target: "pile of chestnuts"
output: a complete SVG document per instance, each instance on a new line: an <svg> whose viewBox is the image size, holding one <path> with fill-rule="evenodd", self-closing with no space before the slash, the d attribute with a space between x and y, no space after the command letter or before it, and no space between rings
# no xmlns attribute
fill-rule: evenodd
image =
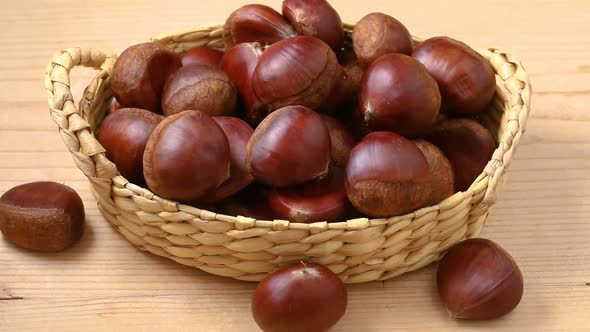
<svg viewBox="0 0 590 332"><path fill-rule="evenodd" d="M254 4L241 7L229 16L223 28L224 50L199 47L178 55L159 43L146 43L133 46L124 51L117 60L112 73L113 96L97 136L121 174L133 183L144 185L161 197L226 213L310 223L322 221L337 222L356 217L391 217L439 203L456 192L467 190L483 170L496 148L496 142L491 133L474 119L490 104L495 93L495 75L489 63L467 45L447 37L435 37L414 45L408 29L396 19L383 13L372 13L361 19L352 32L352 45L346 44L342 19L326 0L284 0L282 14L267 6ZM244 190L256 193L259 199L255 205L245 200Z"/></svg>
<svg viewBox="0 0 590 332"><path fill-rule="evenodd" d="M407 28L396 19L383 13L371 13L360 20L352 32L352 46L346 45L342 19L326 0L284 0L281 14L268 6L252 4L241 7L229 16L223 28L224 50L200 47L178 55L157 42L131 46L119 56L112 73L113 96L97 135L109 158L128 181L145 186L161 197L199 206L211 207L228 214L267 219L284 219L299 223L336 222L355 217L391 217L436 204L458 191L466 191L487 165L497 145L491 133L474 119L490 105L495 93L495 75L489 63L467 45L447 37L434 37L415 45ZM511 257L493 241L472 238L450 249L439 265L437 280L440 295L451 317L466 319L492 319L510 312L522 298L523 276ZM256 288L251 313L264 331L324 331L334 325L346 311L347 293L342 281L326 267L310 262L302 262L272 273ZM73 244L82 234L84 219L83 201L70 188L53 183L34 183L12 189L0 198L0 228L4 237L30 250L59 251Z"/></svg>

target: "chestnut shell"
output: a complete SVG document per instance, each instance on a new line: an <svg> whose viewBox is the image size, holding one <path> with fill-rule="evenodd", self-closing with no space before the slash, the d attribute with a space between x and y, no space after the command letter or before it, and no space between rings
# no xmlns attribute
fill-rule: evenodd
<svg viewBox="0 0 590 332"><path fill-rule="evenodd" d="M436 80L440 88L442 99L442 110L452 115L460 116L471 115L481 112L490 104L495 93L495 74L490 64L478 53L464 43L447 37L435 37L426 40L419 44L411 55L425 65L429 72Z"/></svg>
<svg viewBox="0 0 590 332"><path fill-rule="evenodd" d="M228 197L233 195L247 186L255 180L250 173L246 163L247 144L253 133L253 129L241 119L233 117L213 117L213 119L220 127L224 132L228 140L230 149L230 177L212 193L203 199L206 202L215 202L220 201Z"/></svg>
<svg viewBox="0 0 590 332"><path fill-rule="evenodd" d="M237 101L237 90L234 84L225 73L222 69L211 66L199 64L192 64L180 68L168 81L165 86L162 98L162 107L165 115L169 116L187 110L198 110L205 113L210 116L234 115L236 111Z"/></svg>
<svg viewBox="0 0 590 332"><path fill-rule="evenodd" d="M344 185L344 170L337 168L332 168L326 178L319 181L310 182L297 186L282 188L274 188L269 197L269 204L274 213L278 218L298 223L310 223L323 221L332 222L336 222L344 220L350 208Z"/></svg>
<svg viewBox="0 0 590 332"><path fill-rule="evenodd" d="M154 112L159 113L161 109L160 101L164 86L169 77L181 67L181 61L177 55L162 45L157 43L144 43L129 47L119 56L113 68L111 85L114 95L119 102L126 107L130 107L144 109Z"/></svg>
<svg viewBox="0 0 590 332"><path fill-rule="evenodd" d="M359 101L359 107L365 123L373 131L392 131L407 137L416 137L426 134L433 126L439 113L441 101L441 96L436 82L421 63L410 57L402 54L387 54L374 61L363 76Z"/></svg>
<svg viewBox="0 0 590 332"><path fill-rule="evenodd" d="M258 181L270 185L282 187L294 185L322 178L327 174L330 161L331 140L328 129L320 115L303 106L287 106L270 114L256 129L248 144L247 163L250 171Z"/></svg>
<svg viewBox="0 0 590 332"><path fill-rule="evenodd" d="M433 205L438 204L454 194L454 173L450 162L436 146L424 140L416 140L415 142L416 146L420 149L427 161L430 169L431 179L430 183L432 192L429 205Z"/></svg>
<svg viewBox="0 0 590 332"><path fill-rule="evenodd" d="M331 47L335 51L340 49L344 42L344 30L342 21L337 11L325 0L284 0L282 7L283 14L299 34L315 37L323 41Z"/></svg>
<svg viewBox="0 0 590 332"><path fill-rule="evenodd" d="M262 46L258 43L241 43L227 50L221 62L221 67L236 86L241 100L243 109L242 116L251 125L256 126L263 120L267 113L261 106L261 104L254 92L252 84L252 76L254 71L263 52Z"/></svg>
<svg viewBox="0 0 590 332"><path fill-rule="evenodd" d="M255 94L260 101L266 108L270 112L289 105L301 105L317 111L332 94L341 71L336 55L328 45L316 38L308 36L298 36L283 40L271 46L263 53L253 74L252 83Z"/></svg>
<svg viewBox="0 0 590 332"><path fill-rule="evenodd" d="M483 171L488 162L490 161L497 146L496 142L491 134L487 129L477 122L469 119L453 119L444 121L438 125L427 139L439 148L451 163L454 172L455 182L455 189L459 191L466 191L471 185Z"/></svg>
<svg viewBox="0 0 590 332"><path fill-rule="evenodd" d="M428 205L431 193L430 184L430 171L427 161L422 153L414 143L392 132L375 132L366 136L352 151L347 165L345 185L348 197L352 204L360 211L372 217L390 217L403 214Z"/></svg>
<svg viewBox="0 0 590 332"><path fill-rule="evenodd" d="M293 28L282 15L272 8L261 4L250 4L242 7L233 12L226 21L223 30L223 40L227 49L241 43L252 42L258 42L264 45L271 45L283 39L294 36L295 32Z"/></svg>
<svg viewBox="0 0 590 332"><path fill-rule="evenodd" d="M165 118L162 116L146 110L130 108L123 108L116 112L111 114L105 118L100 127L98 132L97 139L105 149L107 158L117 165L117 169L126 179L135 184L141 184L144 182L143 173L143 157L145 148L148 140L155 127Z"/></svg>
<svg viewBox="0 0 590 332"><path fill-rule="evenodd" d="M204 113L199 111L188 110L165 118L154 130L147 143L143 159L145 179L151 191L164 198L186 202L195 201L210 193L228 179L230 175L230 150L229 143L223 131L215 121Z"/></svg>
<svg viewBox="0 0 590 332"><path fill-rule="evenodd" d="M337 323L345 313L348 300L348 296L346 288L338 276L326 267L316 263L306 262L301 262L274 272L261 281L255 291L252 301L252 313L255 320L261 329L266 332L325 331Z"/></svg>
<svg viewBox="0 0 590 332"><path fill-rule="evenodd" d="M350 153L356 144L355 138L347 127L337 119L327 115L321 115L330 133L331 147L331 158L333 166L344 168L349 158Z"/></svg>
<svg viewBox="0 0 590 332"><path fill-rule="evenodd" d="M208 47L197 47L189 50L181 56L181 62L183 66L194 64L208 65L218 67L224 55L224 51Z"/></svg>
<svg viewBox="0 0 590 332"><path fill-rule="evenodd" d="M0 197L0 230L6 239L26 249L44 252L54 252L61 251L69 247L79 240L83 234L85 219L85 214L83 202L79 195L70 187L54 182L34 182L15 187L9 190Z"/></svg>
<svg viewBox="0 0 590 332"><path fill-rule="evenodd" d="M388 15L381 13L371 13L362 18L355 27L352 34L353 46L358 59L363 65L367 66L380 57L387 54L394 53L398 53L408 55L412 54L412 38L406 27L396 19Z"/></svg>
<svg viewBox="0 0 590 332"><path fill-rule="evenodd" d="M440 297L451 317L459 319L480 320L494 319L511 312L519 303L522 297L524 285L522 273L511 256L497 244L487 239L476 238L466 240L452 247L440 261L437 272L437 284Z"/></svg>

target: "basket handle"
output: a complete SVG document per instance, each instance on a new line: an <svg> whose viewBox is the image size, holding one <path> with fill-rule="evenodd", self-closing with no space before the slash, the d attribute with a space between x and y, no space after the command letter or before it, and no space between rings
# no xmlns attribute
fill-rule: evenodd
<svg viewBox="0 0 590 332"><path fill-rule="evenodd" d="M485 176L480 176L474 185L479 181L487 181L488 185L482 202L485 206L490 207L496 202L498 194L501 189L507 168L512 160L515 151L522 136L526 129L527 120L530 114L531 108L531 99L532 89L529 77L520 60L509 54L498 49L491 48L482 52L483 57L490 62L496 74L502 82L504 87L510 94L507 103L509 107L509 111L506 115L506 121L504 133L499 139L499 146L495 151L490 162L487 165L484 171Z"/></svg>
<svg viewBox="0 0 590 332"><path fill-rule="evenodd" d="M93 182L103 187L106 191L110 190L111 179L117 174L116 166L106 158L104 149L92 133L91 128L87 120L82 117L75 104L70 88L70 72L74 67L81 66L98 69L105 78L109 78L116 56L93 48L68 48L57 52L47 66L45 74L45 86L48 97L48 102L52 119L58 126L60 134L79 169Z"/></svg>

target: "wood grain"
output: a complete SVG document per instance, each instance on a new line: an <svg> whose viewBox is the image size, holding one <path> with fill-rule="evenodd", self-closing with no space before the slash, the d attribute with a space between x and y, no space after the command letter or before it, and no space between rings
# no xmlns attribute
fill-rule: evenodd
<svg viewBox="0 0 590 332"><path fill-rule="evenodd" d="M256 285L212 276L136 250L111 228L98 211L84 176L74 165L49 117L43 86L43 71L53 52L64 47L89 46L118 51L131 44L146 40L148 36L208 23L220 23L234 9L249 2L245 0L207 1L166 0L157 2L105 0L86 1L46 0L21 0L4 3L0 15L0 171L0 194L17 184L38 180L52 180L70 185L80 193L87 207L88 226L81 242L69 251L58 254L38 254L21 250L0 239L0 331L257 331L249 310L251 293ZM344 18L354 22L368 12L381 11L395 15L417 36L451 35L476 47L500 47L520 57L530 74L534 90L532 119L509 173L508 183L484 230L483 236L493 239L510 251L523 269L526 286L523 301L515 312L497 321L480 323L457 322L448 318L436 295L433 266L386 282L350 286L350 304L346 315L335 331L389 331L398 330L441 331L459 330L532 331L561 331L590 330L590 222L590 136L587 131L590 124L590 43L583 40L590 31L590 10L587 0L453 1L416 0L409 2L369 0L357 1L333 0L333 4ZM72 78L77 96L92 76L92 70L78 70ZM280 0L259 2L280 8Z"/></svg>

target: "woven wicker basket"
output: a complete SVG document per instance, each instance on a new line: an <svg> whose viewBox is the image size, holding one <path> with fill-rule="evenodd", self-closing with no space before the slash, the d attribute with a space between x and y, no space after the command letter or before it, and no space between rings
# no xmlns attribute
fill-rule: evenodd
<svg viewBox="0 0 590 332"><path fill-rule="evenodd" d="M449 247L462 240L479 234L504 180L505 174L525 127L530 108L531 89L528 77L520 62L511 56L497 49L487 49L480 52L494 69L499 83L494 101L480 120L490 130L499 142L499 146L484 171L467 191L456 194L435 206L424 208L409 214L385 219L357 219L334 223L321 222L310 224L292 223L282 220L257 220L243 216L227 216L176 203L156 196L148 190L131 183L117 173L116 166L106 158L104 149L92 134L106 115L107 102L112 95L110 88L110 76L117 56L96 49L73 48L59 51L46 69L45 83L52 118L58 125L60 134L79 168L88 177L100 211L125 238L139 248L213 274L244 280L260 281L266 274L289 262L307 259L326 265L349 283L356 283L387 279L418 269L438 260ZM152 38L179 53L198 46L222 47L221 26L206 26L194 30ZM69 71L76 66L92 67L100 71L87 88L77 110L70 89ZM354 25L345 24L348 40Z"/></svg>

